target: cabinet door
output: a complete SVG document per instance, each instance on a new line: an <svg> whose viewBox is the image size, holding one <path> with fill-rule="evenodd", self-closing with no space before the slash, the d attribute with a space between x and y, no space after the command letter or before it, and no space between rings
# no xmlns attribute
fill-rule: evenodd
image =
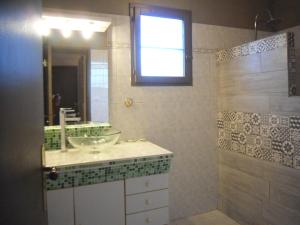
<svg viewBox="0 0 300 225"><path fill-rule="evenodd" d="M57 190L47 191L47 205L48 221L48 225L74 225L74 216L73 195L73 188L67 188L65 189L61 189Z"/></svg>
<svg viewBox="0 0 300 225"><path fill-rule="evenodd" d="M75 217L76 225L125 225L124 192L124 181L119 181L115 182L111 182L92 185L79 187L74 188Z"/></svg>

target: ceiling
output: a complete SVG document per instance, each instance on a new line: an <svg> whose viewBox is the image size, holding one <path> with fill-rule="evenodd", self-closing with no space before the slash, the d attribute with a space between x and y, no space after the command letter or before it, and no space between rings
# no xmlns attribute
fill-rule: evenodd
<svg viewBox="0 0 300 225"><path fill-rule="evenodd" d="M54 8L72 10L88 11L102 13L128 15L128 8L129 2L136 2L159 5L161 6L187 9L192 11L193 18L193 22L216 25L253 29L255 15L267 8L271 8L275 17L283 19L282 20L277 29L282 29L298 25L300 25L300 0L137 0L115 0L111 1L101 0L43 0L43 6L47 8ZM259 29L266 30L267 28L263 26Z"/></svg>

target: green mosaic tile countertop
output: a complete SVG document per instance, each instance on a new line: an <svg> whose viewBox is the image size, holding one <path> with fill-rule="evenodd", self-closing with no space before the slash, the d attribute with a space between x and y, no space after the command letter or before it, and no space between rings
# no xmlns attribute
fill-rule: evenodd
<svg viewBox="0 0 300 225"><path fill-rule="evenodd" d="M49 178L49 170L44 170L44 188L47 190L53 190L100 183L109 182L135 177L166 173L169 171L173 153L152 143L144 141L138 141L136 142L124 143L118 144L98 154L94 154L81 150L75 150L73 149L67 152L55 151L45 151L45 155L44 166L48 168L55 167L59 175L57 179L53 180Z"/></svg>
<svg viewBox="0 0 300 225"><path fill-rule="evenodd" d="M136 159L150 159L154 157L165 156L171 156L173 153L167 150L152 143L145 141L139 141L135 142L126 142L112 146L112 147L104 150L99 153L94 154L89 151L80 150L76 149L71 149L67 152L61 152L60 150L50 151L45 151L44 167L49 168L56 167L69 167L83 165L96 164L100 164L104 166L119 163L126 163L126 161Z"/></svg>

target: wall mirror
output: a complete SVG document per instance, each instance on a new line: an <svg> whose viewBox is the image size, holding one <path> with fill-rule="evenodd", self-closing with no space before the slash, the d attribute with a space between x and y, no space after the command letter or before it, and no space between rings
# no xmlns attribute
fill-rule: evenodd
<svg viewBox="0 0 300 225"><path fill-rule="evenodd" d="M43 55L44 97L44 122L45 126L59 124L59 108L70 108L74 109L77 117L80 117L82 122L92 121L93 122L108 122L108 73L107 30L110 24L110 19L83 14L76 14L64 11L59 12L48 9L43 13L41 31L44 35L43 42Z"/></svg>

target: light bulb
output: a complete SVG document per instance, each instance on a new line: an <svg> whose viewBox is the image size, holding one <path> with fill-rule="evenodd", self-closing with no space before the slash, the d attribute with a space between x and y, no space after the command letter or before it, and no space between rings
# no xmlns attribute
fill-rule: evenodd
<svg viewBox="0 0 300 225"><path fill-rule="evenodd" d="M93 36L93 32L94 31L90 30L84 29L86 30L82 30L82 34L83 38L88 40L89 39Z"/></svg>
<svg viewBox="0 0 300 225"><path fill-rule="evenodd" d="M50 33L50 29L46 23L41 20L38 20L40 21L36 22L35 27L36 30L39 35L44 36L48 36Z"/></svg>
<svg viewBox="0 0 300 225"><path fill-rule="evenodd" d="M72 31L70 29L66 28L63 28L65 29L61 29L63 30L61 31L64 38L68 38L72 35Z"/></svg>
<svg viewBox="0 0 300 225"><path fill-rule="evenodd" d="M42 36L49 36L50 32L50 29L47 27L43 27L40 33Z"/></svg>

